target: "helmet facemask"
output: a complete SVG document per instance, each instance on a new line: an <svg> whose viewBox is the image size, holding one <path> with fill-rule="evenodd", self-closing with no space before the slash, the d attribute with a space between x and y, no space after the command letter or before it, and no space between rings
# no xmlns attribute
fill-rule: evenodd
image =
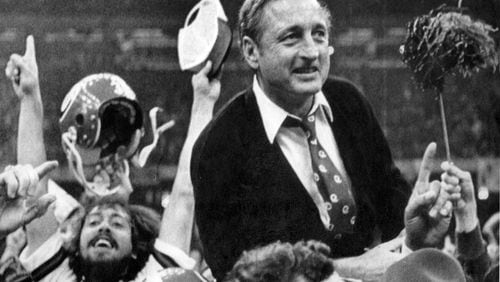
<svg viewBox="0 0 500 282"><path fill-rule="evenodd" d="M135 99L135 95L125 82L116 75L108 74L96 74L85 78L74 86L63 102L60 124L63 131L62 138L63 148L67 157L70 169L77 180L86 190L98 195L102 196L114 193L121 188L132 189L129 179L129 169L128 160L137 150L142 134L142 112Z"/></svg>
<svg viewBox="0 0 500 282"><path fill-rule="evenodd" d="M154 141L138 152L139 145L144 134L142 111L136 100L135 92L118 76L106 73L87 76L75 85L66 96L62 104L60 123L62 133L62 144L68 160L70 169L79 183L88 191L101 196L112 194L123 188L127 190L132 189L129 178L129 160L132 160L134 165L141 167L145 165L152 151L157 145L160 135L175 124L172 120L157 127L157 116L162 110L156 106L149 113Z"/></svg>

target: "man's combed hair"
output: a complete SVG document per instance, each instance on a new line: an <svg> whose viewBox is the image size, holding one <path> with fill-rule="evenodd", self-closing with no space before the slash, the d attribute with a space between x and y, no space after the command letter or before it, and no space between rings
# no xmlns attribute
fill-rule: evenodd
<svg viewBox="0 0 500 282"><path fill-rule="evenodd" d="M241 7L239 11L238 25L240 44L241 47L243 37L247 36L254 40L258 44L260 41L262 34L262 23L264 8L265 5L276 0L245 0ZM327 26L329 30L331 27L331 14L327 6L322 0L318 0L318 1L327 20Z"/></svg>
<svg viewBox="0 0 500 282"><path fill-rule="evenodd" d="M331 276L334 270L332 262L328 257L330 253L329 247L323 243L312 240L305 242L301 241L295 244L277 242L249 251L244 252L226 278L225 282L283 282L290 281L296 277L301 276L313 282L319 282Z"/></svg>
<svg viewBox="0 0 500 282"><path fill-rule="evenodd" d="M242 5L239 11L238 25L240 44L242 44L242 40L245 35L253 39L257 42L260 41L261 27L258 23L262 20L263 12L263 6L269 2L274 0L246 0Z"/></svg>

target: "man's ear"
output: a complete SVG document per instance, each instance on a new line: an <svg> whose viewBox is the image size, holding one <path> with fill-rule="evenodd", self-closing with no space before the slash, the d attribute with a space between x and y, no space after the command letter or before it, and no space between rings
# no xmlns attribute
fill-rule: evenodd
<svg viewBox="0 0 500 282"><path fill-rule="evenodd" d="M258 68L259 64L259 59L260 55L258 46L254 40L247 36L243 36L241 46L243 54L243 55L246 61L252 69L256 70Z"/></svg>

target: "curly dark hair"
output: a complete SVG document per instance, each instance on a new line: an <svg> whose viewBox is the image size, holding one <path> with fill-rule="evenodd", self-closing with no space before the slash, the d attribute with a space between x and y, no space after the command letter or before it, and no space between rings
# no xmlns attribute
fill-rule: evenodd
<svg viewBox="0 0 500 282"><path fill-rule="evenodd" d="M228 274L224 282L280 282L291 281L296 277L301 276L312 282L319 282L331 276L334 270L333 264L328 257L330 253L330 248L322 242L311 240L306 242L300 241L294 244L277 242L249 251L245 251Z"/></svg>
<svg viewBox="0 0 500 282"><path fill-rule="evenodd" d="M131 223L132 253L136 255L134 258L129 258L121 263L126 265L126 271L122 277L116 277L120 279L127 281L134 279L138 273L145 265L151 252L152 246L154 241L158 236L161 217L156 211L141 205L130 205L124 201L115 197L104 197L97 201L91 201L85 208L86 214L96 207L105 208L110 208L119 207L125 211L131 218ZM80 256L79 250L69 257L69 265L77 277L77 281L81 281L86 267ZM76 246L79 246L79 242L76 242ZM81 223L83 227L84 220Z"/></svg>

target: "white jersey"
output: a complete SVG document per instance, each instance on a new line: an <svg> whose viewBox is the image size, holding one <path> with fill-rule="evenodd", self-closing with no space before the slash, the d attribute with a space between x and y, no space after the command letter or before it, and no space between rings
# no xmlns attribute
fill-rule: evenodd
<svg viewBox="0 0 500 282"><path fill-rule="evenodd" d="M20 256L20 261L27 271L32 271L51 259L60 251L64 243L62 233L56 232L34 252L28 256L23 251ZM48 186L49 194L56 194L56 200L54 204L54 214L58 222L61 223L70 215L73 210L79 207L79 203L54 182L49 180ZM154 245L155 250L169 258L180 267L186 269L194 269L195 261L177 247L168 244L157 239ZM165 267L160 264L151 254L143 268L132 281L149 282L162 281L160 273ZM69 259L66 258L51 272L44 277L40 282L70 282L77 281L76 275L69 266Z"/></svg>

